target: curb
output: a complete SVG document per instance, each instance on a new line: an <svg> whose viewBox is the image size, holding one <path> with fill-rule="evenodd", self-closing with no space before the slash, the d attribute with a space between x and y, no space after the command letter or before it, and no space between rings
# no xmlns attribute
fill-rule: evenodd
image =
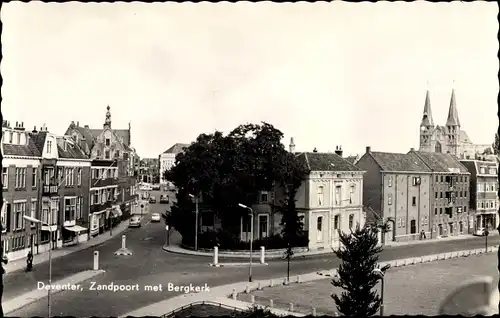
<svg viewBox="0 0 500 318"><path fill-rule="evenodd" d="M216 268L223 267L244 267L249 266L249 263L220 263L216 264L210 263L209 266L214 267L218 267ZM264 266L268 266L270 264L266 263L252 263L252 267Z"/></svg>
<svg viewBox="0 0 500 318"><path fill-rule="evenodd" d="M6 314L10 313L40 300L46 297L48 292L46 289L38 289L38 285L33 291L17 296L7 301L2 301L2 304L5 315ZM52 283L52 286L77 285L96 276L104 273L104 270L89 270L87 271L83 271L68 277ZM64 291L68 289L55 289L51 291L51 295L53 295ZM81 278L78 276L84 276Z"/></svg>

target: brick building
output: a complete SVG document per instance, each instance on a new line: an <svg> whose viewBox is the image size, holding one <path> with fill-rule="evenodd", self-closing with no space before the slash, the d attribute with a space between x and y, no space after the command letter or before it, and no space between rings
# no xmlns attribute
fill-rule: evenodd
<svg viewBox="0 0 500 318"><path fill-rule="evenodd" d="M414 151L413 149L408 153L416 156L425 163L432 173L430 187L431 197L430 195L431 221L432 230L430 238L452 236L459 235L468 233L469 191L470 174L464 165L461 164L456 157L450 154L428 152Z"/></svg>
<svg viewBox="0 0 500 318"><path fill-rule="evenodd" d="M499 220L497 216L497 212L499 207L498 190L498 164L496 160L486 160L486 158L481 160L461 160L461 163L467 168L470 173L470 180L469 191L470 195L469 210L469 228L471 233L479 233L484 229L491 231L499 226Z"/></svg>
<svg viewBox="0 0 500 318"><path fill-rule="evenodd" d="M37 245L37 232L30 222L26 222L23 218L24 215L36 217L36 212L38 208L38 184L40 160L40 151L36 146L31 137L29 132L26 131L23 123L18 123L12 128L9 123L4 121L2 127L2 134L1 149L3 157L2 164L2 184L3 200L1 214L2 229L1 242L3 254L11 260L13 260L25 257L30 250L35 253L34 245Z"/></svg>
<svg viewBox="0 0 500 318"><path fill-rule="evenodd" d="M371 213L367 213L367 222L377 222L379 218L392 220L391 231L382 238L382 242L394 241L406 241L418 239L422 230L428 238L430 234L430 188L432 173L422 160L412 154L406 154L382 152L372 152L370 147L366 147L366 153L357 161L356 166L365 171L363 185L363 203Z"/></svg>

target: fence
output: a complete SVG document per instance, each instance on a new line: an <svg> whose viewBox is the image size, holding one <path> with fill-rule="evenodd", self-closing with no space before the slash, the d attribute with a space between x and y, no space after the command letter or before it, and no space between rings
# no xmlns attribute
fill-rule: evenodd
<svg viewBox="0 0 500 318"><path fill-rule="evenodd" d="M215 306L235 311L236 312L242 312L243 310L237 307L232 306L223 304L218 302L210 301L197 301L181 307L180 307L161 316L163 318L168 318L175 317L176 313L178 313L186 309L199 305L208 305Z"/></svg>

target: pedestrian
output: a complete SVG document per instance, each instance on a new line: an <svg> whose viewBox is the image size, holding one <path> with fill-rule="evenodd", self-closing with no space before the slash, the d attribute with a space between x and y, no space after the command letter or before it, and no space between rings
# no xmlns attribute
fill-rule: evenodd
<svg viewBox="0 0 500 318"><path fill-rule="evenodd" d="M422 230L420 234L420 239L423 240L421 239L426 239L426 235L424 230Z"/></svg>
<svg viewBox="0 0 500 318"><path fill-rule="evenodd" d="M31 251L28 252L26 263L27 261L27 270L28 272L32 270L33 264L33 255Z"/></svg>

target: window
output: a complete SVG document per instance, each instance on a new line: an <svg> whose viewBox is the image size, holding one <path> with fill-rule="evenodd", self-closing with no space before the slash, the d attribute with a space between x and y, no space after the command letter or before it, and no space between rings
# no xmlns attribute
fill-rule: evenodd
<svg viewBox="0 0 500 318"><path fill-rule="evenodd" d="M317 219L317 241L323 241L323 234L322 227L323 221L322 223L323 218L322 216L318 216Z"/></svg>
<svg viewBox="0 0 500 318"><path fill-rule="evenodd" d="M405 228L406 224L406 222L405 217L402 217L402 227Z"/></svg>
<svg viewBox="0 0 500 318"><path fill-rule="evenodd" d="M443 198L443 192L440 192L440 198Z"/></svg>
<svg viewBox="0 0 500 318"><path fill-rule="evenodd" d="M8 187L8 168L6 167L2 167L2 183L3 189L9 188Z"/></svg>
<svg viewBox="0 0 500 318"><path fill-rule="evenodd" d="M392 194L388 194L388 205L392 205Z"/></svg>
<svg viewBox="0 0 500 318"><path fill-rule="evenodd" d="M485 185L485 190L486 192L490 191L489 186L489 185L487 182Z"/></svg>
<svg viewBox="0 0 500 318"><path fill-rule="evenodd" d="M15 173L16 182L15 183L15 187L16 189L25 188L26 178L26 168L16 168Z"/></svg>
<svg viewBox="0 0 500 318"><path fill-rule="evenodd" d="M96 152L97 157L100 157L101 156L101 152L102 151L98 150Z"/></svg>
<svg viewBox="0 0 500 318"><path fill-rule="evenodd" d="M495 184L496 183L492 183L491 186L491 191L495 192L496 191L495 187L496 189Z"/></svg>
<svg viewBox="0 0 500 318"><path fill-rule="evenodd" d="M77 175L77 185L81 186L79 185L81 185L82 172L82 168L78 168Z"/></svg>
<svg viewBox="0 0 500 318"><path fill-rule="evenodd" d="M115 157L118 158L120 157L120 152L121 151L117 150L115 152Z"/></svg>
<svg viewBox="0 0 500 318"><path fill-rule="evenodd" d="M339 185L335 187L335 195L336 205L342 204L341 203L341 186Z"/></svg>
<svg viewBox="0 0 500 318"><path fill-rule="evenodd" d="M110 138L106 138L105 140L105 144L106 146L110 146Z"/></svg>
<svg viewBox="0 0 500 318"><path fill-rule="evenodd" d="M438 208L435 208L435 215L439 214L438 213Z"/></svg>
<svg viewBox="0 0 500 318"><path fill-rule="evenodd" d="M350 199L349 197L350 204L353 204L354 203L355 191L355 185L351 185L350 188Z"/></svg>
<svg viewBox="0 0 500 318"><path fill-rule="evenodd" d="M14 230L19 230L23 228L23 216L25 215L26 211L26 202L17 202L19 203L14 203Z"/></svg>
<svg viewBox="0 0 500 318"><path fill-rule="evenodd" d="M92 191L91 196L91 205L98 204L98 196L97 191Z"/></svg>
<svg viewBox="0 0 500 318"><path fill-rule="evenodd" d="M261 191L260 194L260 202L263 203L267 203L269 198L268 193L267 191Z"/></svg>
<svg viewBox="0 0 500 318"><path fill-rule="evenodd" d="M467 182L468 178L466 175L464 178L464 182Z"/></svg>
<svg viewBox="0 0 500 318"><path fill-rule="evenodd" d="M410 225L410 232L411 234L415 234L416 232L416 220L412 219L414 220L411 220Z"/></svg>
<svg viewBox="0 0 500 318"><path fill-rule="evenodd" d="M105 159L110 159L110 150L105 150Z"/></svg>
<svg viewBox="0 0 500 318"><path fill-rule="evenodd" d="M324 204L324 188L323 186L319 186L318 189L318 205L321 206Z"/></svg>
<svg viewBox="0 0 500 318"><path fill-rule="evenodd" d="M58 184L61 185L63 183L64 179L64 168L62 167L58 167L58 173L57 171L58 180Z"/></svg>
<svg viewBox="0 0 500 318"><path fill-rule="evenodd" d="M391 176L389 176L388 181L388 187L392 187L393 177Z"/></svg>
<svg viewBox="0 0 500 318"><path fill-rule="evenodd" d="M76 219L79 220L83 218L82 212L83 208L83 199L82 197L78 197L77 199L76 210Z"/></svg>
<svg viewBox="0 0 500 318"><path fill-rule="evenodd" d="M338 230L339 229L340 217L339 215L335 215L334 218L334 230Z"/></svg>
<svg viewBox="0 0 500 318"><path fill-rule="evenodd" d="M435 192L435 198L438 198L438 192Z"/></svg>
<svg viewBox="0 0 500 318"><path fill-rule="evenodd" d="M16 144L20 144L20 135L21 137L20 133L16 133Z"/></svg>
<svg viewBox="0 0 500 318"><path fill-rule="evenodd" d="M13 132L10 132L9 135L9 143L13 143Z"/></svg>
<svg viewBox="0 0 500 318"><path fill-rule="evenodd" d="M463 193L461 190L459 193L459 197L462 197Z"/></svg>
<svg viewBox="0 0 500 318"><path fill-rule="evenodd" d="M262 239L268 237L268 215L260 215L258 216L259 220L259 238Z"/></svg>
<svg viewBox="0 0 500 318"><path fill-rule="evenodd" d="M95 191L97 192L97 202L95 203L99 204L101 204L105 201L102 200L102 191L100 190Z"/></svg>
<svg viewBox="0 0 500 318"><path fill-rule="evenodd" d="M439 182L439 178L437 175L435 178L435 182Z"/></svg>
<svg viewBox="0 0 500 318"><path fill-rule="evenodd" d="M416 198L414 195L412 198L412 206L416 206Z"/></svg>
<svg viewBox="0 0 500 318"><path fill-rule="evenodd" d="M37 185L37 168L33 167L32 170L32 186L34 189Z"/></svg>
<svg viewBox="0 0 500 318"><path fill-rule="evenodd" d="M440 182L444 182L444 177L442 176L440 176Z"/></svg>
<svg viewBox="0 0 500 318"><path fill-rule="evenodd" d="M37 202L36 198L31 200L31 205L30 214L29 216L33 218L36 218ZM31 226L32 228L36 226L36 223L31 222Z"/></svg>
<svg viewBox="0 0 500 318"><path fill-rule="evenodd" d="M76 203L77 199L75 198L65 198L65 208L64 221L71 221L75 220L76 212Z"/></svg>
<svg viewBox="0 0 500 318"><path fill-rule="evenodd" d="M413 177L413 183L412 181L413 186L416 186L421 184L421 178L419 177Z"/></svg>
<svg viewBox="0 0 500 318"><path fill-rule="evenodd" d="M53 141L49 140L47 142L47 154L50 154L52 151L52 142Z"/></svg>
<svg viewBox="0 0 500 318"><path fill-rule="evenodd" d="M351 214L349 216L349 228L352 229L354 221L354 216L355 215Z"/></svg>
<svg viewBox="0 0 500 318"><path fill-rule="evenodd" d="M465 212L467 212L467 207L465 205L463 208L464 213Z"/></svg>
<svg viewBox="0 0 500 318"><path fill-rule="evenodd" d="M464 195L463 193L464 198L467 198L467 191L464 191Z"/></svg>

